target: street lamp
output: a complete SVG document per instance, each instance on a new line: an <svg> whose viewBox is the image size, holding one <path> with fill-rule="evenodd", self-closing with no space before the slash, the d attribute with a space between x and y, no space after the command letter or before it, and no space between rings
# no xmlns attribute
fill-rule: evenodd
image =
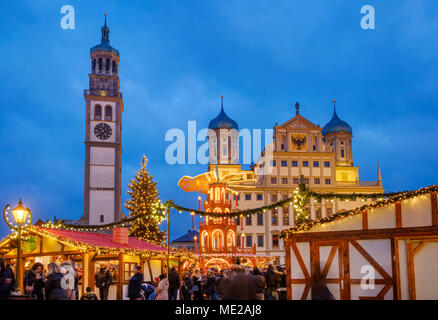
<svg viewBox="0 0 438 320"><path fill-rule="evenodd" d="M12 224L7 216L7 211L10 206L6 205L3 211L3 215L6 223L7 223L11 230L17 231L17 240L18 244L17 251L16 277L17 282L20 287L21 285L20 279L21 267L21 234L22 228L30 225L32 221L32 216L31 212L28 208L24 207L22 203L21 197L17 206L11 210L15 221L16 225Z"/></svg>

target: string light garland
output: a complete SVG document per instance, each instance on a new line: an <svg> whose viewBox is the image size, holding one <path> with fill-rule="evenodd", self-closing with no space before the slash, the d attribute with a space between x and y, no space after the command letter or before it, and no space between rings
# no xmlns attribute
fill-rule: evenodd
<svg viewBox="0 0 438 320"><path fill-rule="evenodd" d="M326 217L313 220L305 221L299 224L294 227L281 232L280 234L280 238L284 239L288 237L293 236L294 233L306 231L317 225L327 224L343 218L356 215L361 213L367 211L394 204L400 201L406 200L431 193L438 192L438 188L437 184L432 186L426 187L418 190L393 193L385 194L385 196L376 194L370 196L381 199L369 204L367 204L354 209L337 213Z"/></svg>

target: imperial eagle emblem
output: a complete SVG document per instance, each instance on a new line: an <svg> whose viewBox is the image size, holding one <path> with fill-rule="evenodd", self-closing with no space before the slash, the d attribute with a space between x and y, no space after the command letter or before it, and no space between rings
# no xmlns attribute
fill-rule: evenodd
<svg viewBox="0 0 438 320"><path fill-rule="evenodd" d="M306 141L306 137L296 137L292 136L292 140L295 145L296 145L297 149L298 150L302 150L302 148L304 145Z"/></svg>

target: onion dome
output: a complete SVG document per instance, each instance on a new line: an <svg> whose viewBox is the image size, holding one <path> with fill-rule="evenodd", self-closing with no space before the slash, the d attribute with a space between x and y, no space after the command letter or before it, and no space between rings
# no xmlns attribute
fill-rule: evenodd
<svg viewBox="0 0 438 320"><path fill-rule="evenodd" d="M212 130L225 128L230 130L234 129L238 130L238 123L227 116L224 110L223 103L223 95L221 98L221 110L218 116L209 122L209 129L214 129Z"/></svg>
<svg viewBox="0 0 438 320"><path fill-rule="evenodd" d="M334 100L334 112L332 118L323 128L321 132L324 136L330 133L340 133L338 132L352 133L352 128L348 123L344 121L339 118L336 112L336 100Z"/></svg>
<svg viewBox="0 0 438 320"><path fill-rule="evenodd" d="M109 35L110 31L107 25L107 21L106 20L107 15L105 12L105 21L104 25L101 29L102 35L101 43L95 46L90 49L90 53L97 51L111 52L117 54L115 55L119 55L119 51L114 48L110 45Z"/></svg>

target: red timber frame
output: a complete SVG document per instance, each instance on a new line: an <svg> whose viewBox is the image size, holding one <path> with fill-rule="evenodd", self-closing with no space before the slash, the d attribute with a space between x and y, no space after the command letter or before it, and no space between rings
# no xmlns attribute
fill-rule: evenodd
<svg viewBox="0 0 438 320"><path fill-rule="evenodd" d="M383 287L375 297L359 297L359 299L383 299L389 291L393 289L393 300L401 300L400 277L399 240L406 240L406 253L409 299L416 300L415 275L415 257L424 247L428 242L438 242L438 205L437 192L431 193L432 225L421 227L402 227L401 203L395 203L396 227L384 229L368 229L368 212L362 212L362 230L323 232L306 232L296 233L285 239L287 288L287 299L292 300L292 284L304 284L304 289L300 299L304 300L312 297L312 284L319 279L324 279L327 284L339 284L340 292L340 299L345 300L351 299L351 285L360 283L362 279L350 279L350 265L349 248L351 244L360 254L383 278L375 279L375 285L383 285ZM377 240L386 239L390 240L392 269L391 275L359 244L358 240ZM309 271L296 244L308 242L310 250L310 269ZM294 255L304 278L298 279L292 279L291 260L292 253ZM325 246L332 246L324 268L320 267L320 253L319 248ZM339 278L327 278L328 269L335 263L339 264ZM338 252L338 259L334 262L336 254Z"/></svg>

